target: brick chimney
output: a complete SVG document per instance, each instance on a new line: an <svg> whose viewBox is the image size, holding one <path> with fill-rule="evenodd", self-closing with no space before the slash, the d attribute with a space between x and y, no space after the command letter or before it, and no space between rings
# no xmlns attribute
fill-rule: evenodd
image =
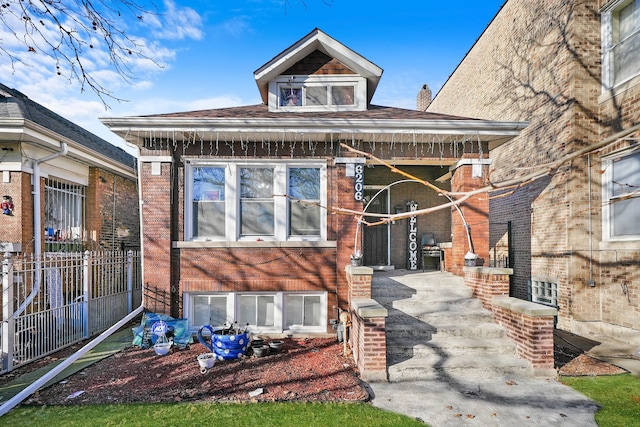
<svg viewBox="0 0 640 427"><path fill-rule="evenodd" d="M432 98L432 93L427 84L424 84L420 90L417 96L417 111L426 111L431 102Z"/></svg>

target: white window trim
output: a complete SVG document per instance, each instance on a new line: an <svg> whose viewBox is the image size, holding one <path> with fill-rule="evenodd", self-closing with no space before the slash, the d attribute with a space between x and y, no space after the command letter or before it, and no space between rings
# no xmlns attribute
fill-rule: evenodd
<svg viewBox="0 0 640 427"><path fill-rule="evenodd" d="M326 333L328 318L328 310L327 306L328 296L327 292L323 291L276 292L252 292L185 292L183 296L183 304L185 316L189 319L193 319L194 297L203 296L227 296L227 323L232 324L236 319L236 313L238 309L239 296L244 295L265 295L274 297L274 327L257 327L254 325L250 325L249 330L253 333ZM305 327L301 326L294 329L284 329L284 319L286 319L285 306L284 302L287 295L304 296L320 296L320 304L321 308L320 319L320 325L316 327ZM197 329L204 325L195 325L189 320L189 329Z"/></svg>
<svg viewBox="0 0 640 427"><path fill-rule="evenodd" d="M618 43L614 44L613 36L614 32L614 13L634 0L613 0L601 9L601 45L602 67L602 91L605 92L625 84L639 76L640 76L640 67L634 74L622 81L615 83L614 71L612 66L613 56L612 52Z"/></svg>
<svg viewBox="0 0 640 427"><path fill-rule="evenodd" d="M276 111L297 112L304 111L311 112L334 111L362 111L366 110L366 79L356 75L321 75L315 76L292 75L290 76L281 76L269 83L269 111ZM335 105L329 104L325 105L301 106L281 106L280 103L281 88L285 87L300 88L310 86L354 86L354 104L350 105ZM328 102L330 98L330 90L328 90Z"/></svg>
<svg viewBox="0 0 640 427"><path fill-rule="evenodd" d="M602 161L602 166L604 170L602 177L602 240L605 241L614 242L635 241L640 240L640 235L611 236L611 230L612 226L611 221L611 205L609 202L612 196L613 182L613 164L614 160L628 156L638 152L638 147L621 151L603 158Z"/></svg>
<svg viewBox="0 0 640 427"><path fill-rule="evenodd" d="M193 159L187 162L185 170L184 232L186 241L255 241L259 238L263 241L327 241L327 210L323 207L327 205L327 169L326 162L315 160L311 161L265 160L258 159L254 160L228 161L223 162L215 161L206 161ZM243 167L274 167L274 224L274 236L240 236L240 201L239 192L240 188L239 169ZM225 168L225 237L211 237L193 238L193 167L218 167ZM288 174L288 168L314 168L320 168L320 202L322 207L320 211L320 236L289 236L289 207L288 198L281 196L287 194Z"/></svg>

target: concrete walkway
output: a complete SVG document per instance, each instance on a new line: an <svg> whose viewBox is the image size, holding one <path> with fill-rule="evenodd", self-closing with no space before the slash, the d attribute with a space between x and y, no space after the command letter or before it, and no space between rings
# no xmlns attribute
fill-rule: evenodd
<svg viewBox="0 0 640 427"><path fill-rule="evenodd" d="M429 379L409 380L405 378L396 382L369 384L373 405L382 409L404 414L421 420L433 427L448 426L516 426L520 425L555 426L596 426L594 415L598 408L597 404L583 395L553 379L535 379L509 369L502 371L494 367L496 357L488 347L484 356L480 346L474 358L490 362L492 371L487 375L477 375L477 369L467 376L461 368L453 373L439 370L436 375L429 375ZM420 294L427 295L427 299L422 305L427 307L431 317L417 316L411 312L399 313L406 318L413 318L412 324L429 322L433 319L446 319L449 307L467 305L467 301L442 301L429 305L429 295L441 297L443 287L454 290L451 294L466 300L463 282L448 273L432 272L412 272L397 270L388 272L374 272L372 284L372 297L395 312L420 304L407 304L407 300L416 300ZM475 307L472 316L466 321L457 310L455 321L461 328L480 326ZM447 357L448 363L455 364L457 350L455 348L436 349ZM416 348L432 345L434 334L420 343L415 337L411 343ZM427 325L434 330L440 331L436 325ZM412 357L419 357L420 352L415 350ZM433 368L425 365L425 370Z"/></svg>

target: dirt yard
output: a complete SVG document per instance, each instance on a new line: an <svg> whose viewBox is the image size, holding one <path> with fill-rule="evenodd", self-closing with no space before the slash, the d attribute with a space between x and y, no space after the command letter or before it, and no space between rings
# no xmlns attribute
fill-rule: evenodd
<svg viewBox="0 0 640 427"><path fill-rule="evenodd" d="M91 366L59 383L37 393L26 403L51 405L199 401L220 402L243 401L363 401L368 399L369 395L361 383L351 358L342 357L343 346L334 339L285 339L281 351L258 358L254 356L232 361L217 361L213 367L202 374L196 356L209 351L202 345L198 343L185 350L173 349L167 356L157 356L152 349L128 348Z"/></svg>

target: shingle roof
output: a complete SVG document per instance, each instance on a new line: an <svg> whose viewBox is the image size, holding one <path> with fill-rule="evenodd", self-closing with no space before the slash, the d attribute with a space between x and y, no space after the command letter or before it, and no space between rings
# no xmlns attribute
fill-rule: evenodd
<svg viewBox="0 0 640 427"><path fill-rule="evenodd" d="M291 112L277 111L270 111L265 103L256 105L181 112L141 116L141 117L174 118L186 118L190 119L199 118L248 118L269 119L296 118L303 119L307 118L326 119L377 119L400 120L477 120L474 119L450 115L391 107L372 105L365 111L319 112L313 112L295 111Z"/></svg>
<svg viewBox="0 0 640 427"><path fill-rule="evenodd" d="M21 118L35 123L74 141L95 152L106 156L119 163L134 169L136 162L135 157L118 147L79 126L30 99L25 95L0 83L0 118Z"/></svg>

